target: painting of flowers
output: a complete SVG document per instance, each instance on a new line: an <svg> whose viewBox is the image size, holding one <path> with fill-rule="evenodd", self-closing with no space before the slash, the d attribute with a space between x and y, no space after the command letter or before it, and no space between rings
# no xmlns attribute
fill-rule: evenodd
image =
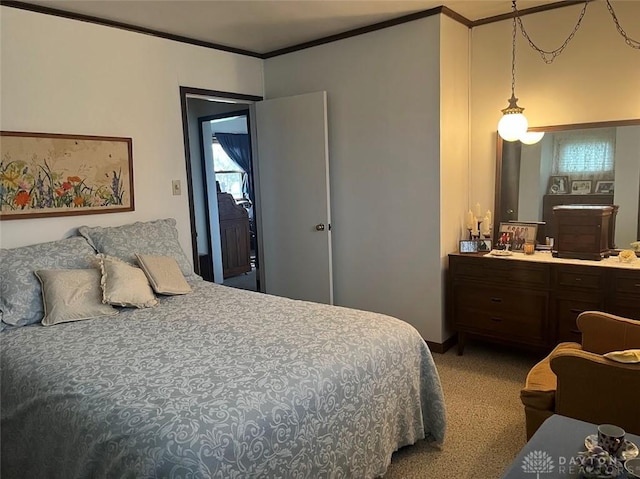
<svg viewBox="0 0 640 479"><path fill-rule="evenodd" d="M132 155L132 138L124 138L15 132L1 131L0 136L0 220L130 211L134 210Z"/></svg>

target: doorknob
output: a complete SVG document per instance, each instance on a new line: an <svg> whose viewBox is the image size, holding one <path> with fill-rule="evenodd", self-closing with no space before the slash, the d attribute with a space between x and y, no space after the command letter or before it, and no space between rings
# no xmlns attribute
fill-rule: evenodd
<svg viewBox="0 0 640 479"><path fill-rule="evenodd" d="M325 229L325 225L321 223L315 226L315 229L318 231L324 231Z"/></svg>

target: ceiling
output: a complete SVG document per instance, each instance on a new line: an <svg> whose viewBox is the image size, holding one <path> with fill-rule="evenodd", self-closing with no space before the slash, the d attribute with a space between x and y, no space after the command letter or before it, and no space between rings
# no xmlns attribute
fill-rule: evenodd
<svg viewBox="0 0 640 479"><path fill-rule="evenodd" d="M510 0L279 0L102 0L49 0L22 2L140 27L204 42L216 44L261 54L288 47L443 5L471 21L511 12ZM535 0L519 0L518 9L523 9L555 2Z"/></svg>

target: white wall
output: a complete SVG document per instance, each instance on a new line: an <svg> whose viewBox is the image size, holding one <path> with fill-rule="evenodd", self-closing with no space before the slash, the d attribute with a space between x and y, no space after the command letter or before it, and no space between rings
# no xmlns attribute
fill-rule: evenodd
<svg viewBox="0 0 640 479"><path fill-rule="evenodd" d="M323 90L327 90L335 304L391 314L412 323L427 340L442 341L442 295L439 210L440 206L440 164L439 69L440 19L436 16L265 60L265 91L267 99Z"/></svg>
<svg viewBox="0 0 640 479"><path fill-rule="evenodd" d="M545 64L537 53L532 50L519 32L517 37L516 94L531 126L543 126L640 118L640 51L629 47L617 32L604 2L591 2L580 29L562 54L550 65ZM495 172L495 148L497 123L510 95L511 71L511 20L475 27L472 31L471 91L471 150L473 159L471 169L471 195L483 203L493 203ZM560 45L571 31L582 7L577 5L522 17L525 27L532 38L544 48L551 49ZM637 20L640 16L640 2L614 2L616 13L631 35L637 37ZM637 176L625 181L637 181Z"/></svg>
<svg viewBox="0 0 640 479"><path fill-rule="evenodd" d="M440 233L441 237L440 252L442 268L442 276L443 294L446 286L446 268L448 264L448 254L459 249L459 240L467 236L465 213L471 206L472 201L469 197L469 130L468 126L469 110L469 48L470 32L467 27L442 14L440 26L440 201L438 211L440 218ZM441 339L446 339L453 334L453 325L442 322ZM483 211L493 207L487 204ZM440 312L444 318L443 306ZM444 296L441 304L445 305Z"/></svg>
<svg viewBox="0 0 640 479"><path fill-rule="evenodd" d="M176 217L182 247L191 259L191 245L179 85L262 96L262 60L180 43L127 31L35 13L2 6L0 10L1 98L0 127L5 130L132 137L135 190L135 212L26 220L3 221L0 225L0 243L6 248L61 238L81 224L108 226L167 217ZM171 179L180 179L183 185L183 195L172 196Z"/></svg>

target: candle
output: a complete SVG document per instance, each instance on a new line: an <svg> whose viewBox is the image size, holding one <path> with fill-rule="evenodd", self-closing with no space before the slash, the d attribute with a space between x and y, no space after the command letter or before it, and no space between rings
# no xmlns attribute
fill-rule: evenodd
<svg viewBox="0 0 640 479"><path fill-rule="evenodd" d="M473 229L474 225L474 218L473 214L471 210L469 210L467 214L467 218L466 225L467 229Z"/></svg>
<svg viewBox="0 0 640 479"><path fill-rule="evenodd" d="M477 219L478 222L482 216L481 211L481 207L479 203L477 203L475 209L475 215Z"/></svg>
<svg viewBox="0 0 640 479"><path fill-rule="evenodd" d="M482 223L482 231L483 235L489 235L490 233L490 225L491 225L489 216L485 216Z"/></svg>
<svg viewBox="0 0 640 479"><path fill-rule="evenodd" d="M485 217L487 221L488 225L489 228L492 223L492 214L490 210L487 210Z"/></svg>

